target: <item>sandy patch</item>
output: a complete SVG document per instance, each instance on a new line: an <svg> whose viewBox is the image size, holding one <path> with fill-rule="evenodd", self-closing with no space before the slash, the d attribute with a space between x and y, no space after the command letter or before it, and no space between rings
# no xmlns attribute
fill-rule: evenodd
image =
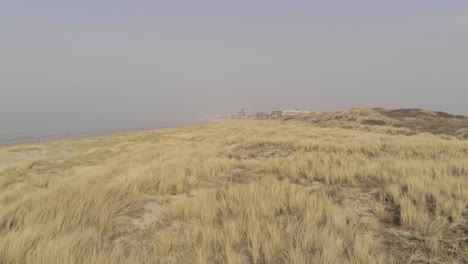
<svg viewBox="0 0 468 264"><path fill-rule="evenodd" d="M148 226L152 224L157 222L160 219L161 215L161 207L159 203L155 201L154 202L150 202L144 205L143 210L144 208L144 213L140 216L142 217L132 219L132 223L135 227L139 229L143 229Z"/></svg>

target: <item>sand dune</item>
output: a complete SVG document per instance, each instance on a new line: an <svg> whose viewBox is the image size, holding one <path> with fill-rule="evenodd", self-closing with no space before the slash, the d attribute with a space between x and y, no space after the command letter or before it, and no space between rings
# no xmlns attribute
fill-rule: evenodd
<svg viewBox="0 0 468 264"><path fill-rule="evenodd" d="M0 263L286 263L468 263L468 142L454 135L416 134L412 135L388 134L394 127L365 130L361 127L347 128L331 126L323 127L312 122L268 120L240 120L158 130L34 144L1 149L0 160L5 168L0 173Z"/></svg>

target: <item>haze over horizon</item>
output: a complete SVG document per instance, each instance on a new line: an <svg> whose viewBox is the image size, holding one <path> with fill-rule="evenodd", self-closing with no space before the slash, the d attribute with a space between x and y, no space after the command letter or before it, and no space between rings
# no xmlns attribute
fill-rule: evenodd
<svg viewBox="0 0 468 264"><path fill-rule="evenodd" d="M341 109L364 106L377 106L393 108L422 108L468 115L468 51L468 1L462 1L265 1L73 1L19 1L7 1L0 5L0 134L17 133L61 133L69 131L96 131L184 123L235 111L242 107L255 111L269 111L278 109L301 108L315 111Z"/></svg>

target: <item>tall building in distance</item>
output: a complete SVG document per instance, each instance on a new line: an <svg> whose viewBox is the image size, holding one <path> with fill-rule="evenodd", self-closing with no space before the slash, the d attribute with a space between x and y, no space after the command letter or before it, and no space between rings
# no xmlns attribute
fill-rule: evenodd
<svg viewBox="0 0 468 264"><path fill-rule="evenodd" d="M245 108L241 108L240 113L239 111L238 118L240 119L247 118L249 115L249 113L247 109Z"/></svg>
<svg viewBox="0 0 468 264"><path fill-rule="evenodd" d="M275 110L277 111L272 111L271 116L270 114L271 118L277 119L275 118L281 118L283 115L283 111L281 110Z"/></svg>

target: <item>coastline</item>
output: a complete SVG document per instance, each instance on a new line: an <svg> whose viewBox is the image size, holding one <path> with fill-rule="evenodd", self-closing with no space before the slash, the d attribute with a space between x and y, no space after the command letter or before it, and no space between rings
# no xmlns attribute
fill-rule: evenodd
<svg viewBox="0 0 468 264"><path fill-rule="evenodd" d="M76 139L91 138L114 135L140 132L158 130L166 128L172 128L203 124L214 122L217 121L209 120L199 120L201 121L174 125L151 127L146 127L125 129L111 130L107 131L93 132L85 132L71 133L59 135L42 136L30 137L24 140L11 140L11 142L0 142L0 149L3 149L11 147L33 144L45 143L63 140L71 140Z"/></svg>
<svg viewBox="0 0 468 264"><path fill-rule="evenodd" d="M59 158L67 157L81 151L75 147L80 144L79 140L94 140L105 139L106 137L130 135L140 133L148 133L170 128L180 128L188 126L200 125L210 123L205 120L201 121L167 126L165 126L125 129L85 133L81 133L60 135L54 135L37 138L32 138L20 142L0 143L0 173L6 168L25 161L37 159L45 156ZM52 144L56 149L48 153L51 149Z"/></svg>
<svg viewBox="0 0 468 264"><path fill-rule="evenodd" d="M13 140L10 142L0 143L0 148L4 148L25 145L32 144L45 143L50 142L70 139L74 139L89 138L102 136L113 135L123 133L128 133L142 131L146 129L133 129L131 130L126 130L99 132L91 132L71 134L55 135L45 136L31 137L27 139L23 140Z"/></svg>

